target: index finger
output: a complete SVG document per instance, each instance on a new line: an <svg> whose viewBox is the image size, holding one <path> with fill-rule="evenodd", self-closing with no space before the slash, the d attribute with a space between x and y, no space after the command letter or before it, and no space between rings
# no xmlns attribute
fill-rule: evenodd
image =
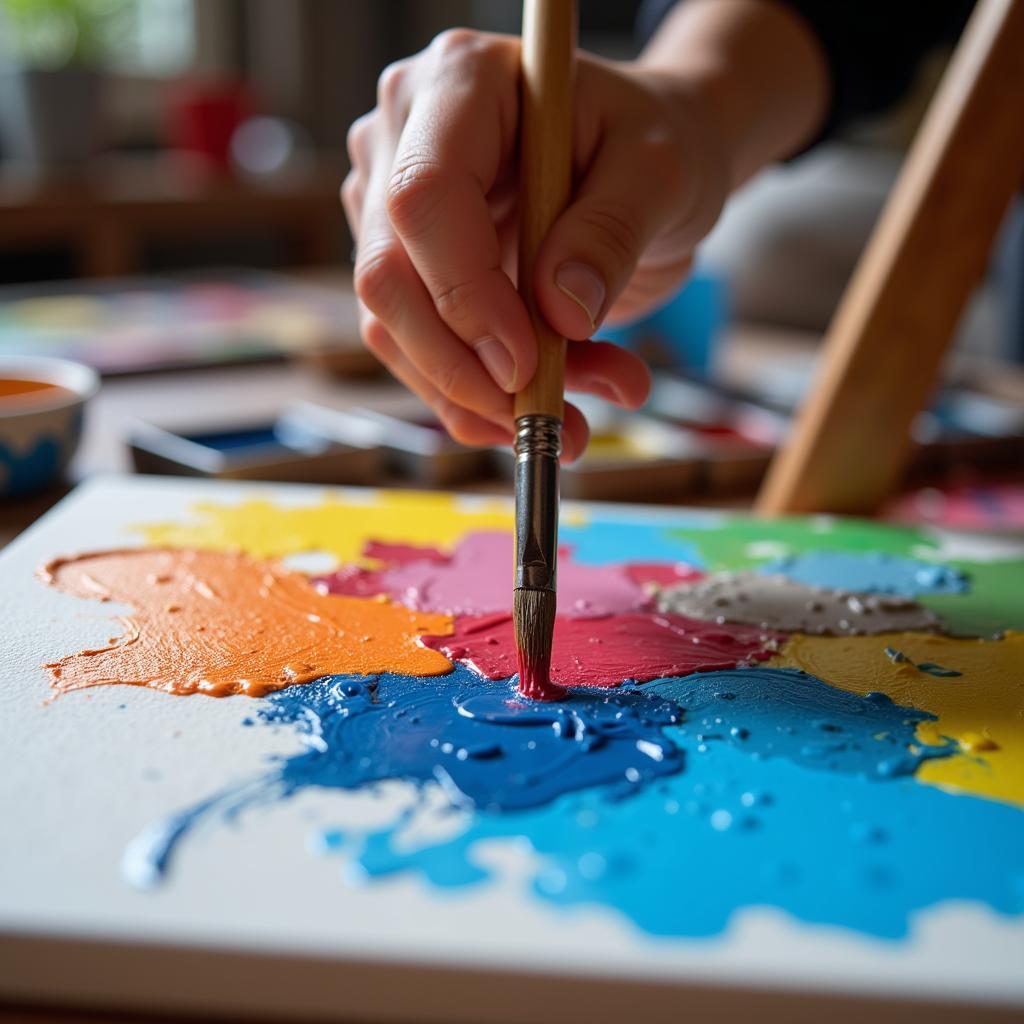
<svg viewBox="0 0 1024 1024"><path fill-rule="evenodd" d="M515 148L517 52L502 40L496 53L471 34L471 43L447 57L444 71L414 99L397 148L386 197L388 215L399 239L428 291L440 317L456 335L475 350L499 385L508 392L518 391L532 376L536 366L536 344L526 309L502 266L502 249L486 196Z"/></svg>

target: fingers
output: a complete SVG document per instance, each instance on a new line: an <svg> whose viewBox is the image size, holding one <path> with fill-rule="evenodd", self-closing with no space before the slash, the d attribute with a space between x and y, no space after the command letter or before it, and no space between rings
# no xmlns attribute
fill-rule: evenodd
<svg viewBox="0 0 1024 1024"><path fill-rule="evenodd" d="M647 135L621 131L605 139L573 202L549 232L538 258L534 283L540 307L548 321L567 338L580 341L592 335L635 273L639 261L651 243L678 214L684 186L682 160L673 143L653 131ZM642 185L637 175L637 167L643 167ZM674 283L681 279L681 269Z"/></svg>
<svg viewBox="0 0 1024 1024"><path fill-rule="evenodd" d="M585 418L581 411L573 404L566 402L564 407L562 437L562 455L560 460L564 465L573 462L583 454L589 440L590 432Z"/></svg>
<svg viewBox="0 0 1024 1024"><path fill-rule="evenodd" d="M587 343L569 343L567 351L566 374L566 386L571 390L594 394L624 408L632 410L640 408L648 398L651 387L651 376L647 365L636 355L608 342L596 341Z"/></svg>
<svg viewBox="0 0 1024 1024"><path fill-rule="evenodd" d="M400 382L419 397L432 409L454 440L466 445L479 446L511 445L513 437L513 429L500 426L449 401L421 375L405 357L382 323L370 314L363 317L361 328L366 345ZM582 455L589 440L589 428L581 411L570 402L565 402L562 436L562 463L571 463ZM511 403L509 399L509 413L511 416Z"/></svg>
<svg viewBox="0 0 1024 1024"><path fill-rule="evenodd" d="M401 247L394 244L389 226L376 222L368 203L363 222L363 234L355 271L356 291L361 302L382 324L395 344L395 348L426 382L446 400L511 430L511 399L494 381L481 363L438 318L422 283ZM387 365L394 370L396 360L385 358Z"/></svg>
<svg viewBox="0 0 1024 1024"><path fill-rule="evenodd" d="M369 315L363 318L362 330L367 346L400 382L419 397L432 409L454 440L466 445L477 446L511 445L512 431L497 425L445 399L415 368L405 357L379 320ZM583 415L577 407L567 402L565 406L562 436L562 463L569 463L576 460L584 451L589 439L589 428Z"/></svg>
<svg viewBox="0 0 1024 1024"><path fill-rule="evenodd" d="M384 199L390 223L425 287L436 312L448 329L476 353L496 383L508 393L516 391L534 375L537 348L526 310L502 264L502 250L488 196L515 148L517 51L510 41L455 31L434 44L443 63L435 78L414 98L399 140Z"/></svg>
<svg viewBox="0 0 1024 1024"><path fill-rule="evenodd" d="M354 284L360 303L382 324L398 353L447 401L494 422L505 429L511 430L511 405L508 394L493 380L479 357L439 318L431 298L392 226L384 198L391 166L389 154L393 139L383 125L371 142L373 150L360 213ZM346 201L357 206L358 186L346 186ZM397 359L384 357L388 367L394 370Z"/></svg>
<svg viewBox="0 0 1024 1024"><path fill-rule="evenodd" d="M444 397L407 359L381 322L372 316L364 316L361 328L366 345L400 382L417 395L432 409L452 438L460 443L475 446L510 445L512 438L511 427L505 428L479 416ZM511 406L509 401L509 418L511 418Z"/></svg>
<svg viewBox="0 0 1024 1024"><path fill-rule="evenodd" d="M441 37L423 55L393 66L381 77L377 109L354 124L347 138L353 169L342 188L342 199L357 245L355 280L367 344L399 379L431 406L455 438L469 444L506 444L512 435L512 394L527 383L536 369L536 342L526 310L510 280L515 256L516 188L514 169L518 98L518 41L456 30ZM625 287L646 247L658 236L679 193L677 160L667 158L668 144L627 117L593 117L583 159L590 165L574 203L553 228L541 253L535 286L544 316L567 338L585 340L618 300L631 307L648 299L651 285L669 288L681 275L670 262L649 275L650 252L644 258L643 287ZM569 346L567 384L632 409L644 403L650 387L648 371L637 357L604 342ZM563 431L565 459L577 458L587 444L588 430L580 411L567 404ZM639 163L645 168L643 187L638 189L635 170Z"/></svg>

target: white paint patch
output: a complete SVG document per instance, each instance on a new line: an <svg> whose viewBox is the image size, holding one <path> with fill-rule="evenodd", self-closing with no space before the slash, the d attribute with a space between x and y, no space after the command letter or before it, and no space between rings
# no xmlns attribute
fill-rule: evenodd
<svg viewBox="0 0 1024 1024"><path fill-rule="evenodd" d="M859 635L911 630L941 631L942 623L936 615L909 598L861 593L807 585L780 575L767 575L750 572L718 573L699 582L679 584L662 591L657 600L661 610L707 621L755 625L762 628L822 635Z"/></svg>

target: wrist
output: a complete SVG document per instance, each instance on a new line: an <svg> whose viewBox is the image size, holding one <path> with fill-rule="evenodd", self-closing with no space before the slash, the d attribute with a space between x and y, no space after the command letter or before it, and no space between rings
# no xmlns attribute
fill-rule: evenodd
<svg viewBox="0 0 1024 1024"><path fill-rule="evenodd" d="M635 64L638 71L660 77L682 106L689 106L714 134L729 163L731 190L744 182L766 164L790 156L811 141L825 117L830 89L828 69L819 42L801 18L785 4L762 0L685 0L676 4Z"/></svg>

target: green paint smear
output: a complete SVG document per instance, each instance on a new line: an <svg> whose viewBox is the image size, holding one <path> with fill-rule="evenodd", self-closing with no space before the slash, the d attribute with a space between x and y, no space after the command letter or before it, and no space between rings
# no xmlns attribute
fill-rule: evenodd
<svg viewBox="0 0 1024 1024"><path fill-rule="evenodd" d="M997 562L949 561L945 563L967 574L970 581L970 591L966 594L922 594L917 597L918 601L941 617L953 635L989 637L1004 630L1010 622L1019 627L1024 624L1024 558Z"/></svg>
<svg viewBox="0 0 1024 1024"><path fill-rule="evenodd" d="M840 550L849 553L877 552L912 558L922 548L937 550L937 543L926 534L912 527L839 517L798 517L764 520L749 517L729 519L726 528L691 526L670 531L671 536L687 541L697 547L711 570L732 570L752 568L781 556L826 549ZM774 549L751 554L750 545L772 544ZM973 562L968 568L973 572Z"/></svg>

